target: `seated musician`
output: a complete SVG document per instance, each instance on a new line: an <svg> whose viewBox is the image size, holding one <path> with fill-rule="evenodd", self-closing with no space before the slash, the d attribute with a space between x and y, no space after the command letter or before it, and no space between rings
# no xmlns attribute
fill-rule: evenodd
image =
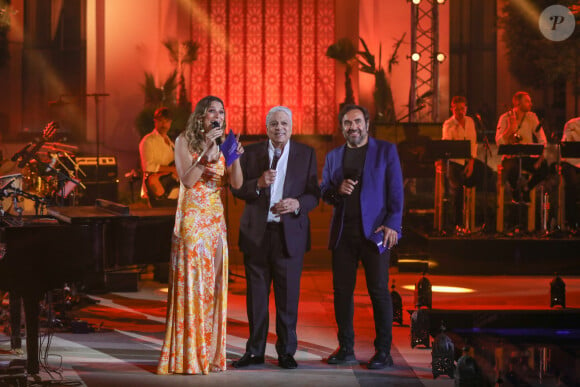
<svg viewBox="0 0 580 387"><path fill-rule="evenodd" d="M148 198L152 207L168 204L167 199L174 201L178 197L179 185L176 170L174 163L174 144L167 134L171 126L172 120L168 108L163 107L156 110L154 116L154 121L155 127L152 132L143 137L139 145L139 149L143 174L143 184L141 194L142 198Z"/></svg>
<svg viewBox="0 0 580 387"><path fill-rule="evenodd" d="M470 146L471 158L466 160L462 159L453 159L449 161L449 170L445 172L454 201L455 226L461 225L463 217L463 187L473 187L483 177L483 166L476 162L477 152L477 137L475 124L473 119L466 115L467 111L467 101L465 97L461 96L453 96L451 104L451 110L453 115L443 123L442 136L442 140L470 140Z"/></svg>
<svg viewBox="0 0 580 387"><path fill-rule="evenodd" d="M580 158L568 158L562 160L562 176L564 180L565 210L566 212L565 217L569 228L575 231L579 230L578 205L580 198L580 191L578 188L580 181ZM580 141L580 117L576 117L568 121L565 125L563 133L562 142L570 141L571 142L576 142Z"/></svg>
<svg viewBox="0 0 580 387"><path fill-rule="evenodd" d="M523 91L517 91L512 98L513 108L501 115L498 122L495 140L498 145L507 144L530 144L537 143L547 145L546 136L539 120L535 113L531 111L532 103L530 95ZM512 192L512 197L515 202L529 202L530 198L529 191L546 178L549 170L543 154L538 157L522 157L522 172L526 171L530 175L519 178L519 161L517 157L509 156L504 156L502 160L503 173L510 185Z"/></svg>

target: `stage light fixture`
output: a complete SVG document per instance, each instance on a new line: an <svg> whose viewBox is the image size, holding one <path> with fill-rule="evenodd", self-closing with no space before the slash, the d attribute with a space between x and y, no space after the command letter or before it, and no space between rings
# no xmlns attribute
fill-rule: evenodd
<svg viewBox="0 0 580 387"><path fill-rule="evenodd" d="M550 286L550 307L559 306L557 307L566 308L565 303L566 305L565 298L566 298L565 291L566 286L564 282L556 272L555 278L551 281Z"/></svg>
<svg viewBox="0 0 580 387"><path fill-rule="evenodd" d="M436 60L440 63L444 62L446 58L446 55L444 53L440 52L436 54Z"/></svg>
<svg viewBox="0 0 580 387"><path fill-rule="evenodd" d="M420 60L421 56L419 53L415 52L416 53L412 53L410 57L412 61L417 62Z"/></svg>
<svg viewBox="0 0 580 387"><path fill-rule="evenodd" d="M443 5L446 1L447 0L437 0L437 2L439 5Z"/></svg>
<svg viewBox="0 0 580 387"><path fill-rule="evenodd" d="M414 299L416 307L420 309L421 308L427 308L432 309L432 287L430 282L424 272L422 277L417 283L415 287Z"/></svg>
<svg viewBox="0 0 580 387"><path fill-rule="evenodd" d="M422 0L412 0L412 3L415 5L419 5L421 1Z"/></svg>

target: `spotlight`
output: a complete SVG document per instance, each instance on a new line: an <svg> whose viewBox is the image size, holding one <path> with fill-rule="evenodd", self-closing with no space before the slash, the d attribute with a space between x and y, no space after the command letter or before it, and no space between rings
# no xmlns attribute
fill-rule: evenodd
<svg viewBox="0 0 580 387"><path fill-rule="evenodd" d="M421 1L422 0L412 0L412 3L415 5L419 5Z"/></svg>
<svg viewBox="0 0 580 387"><path fill-rule="evenodd" d="M436 54L436 60L440 63L444 62L446 58L446 55L443 53L440 52Z"/></svg>
<svg viewBox="0 0 580 387"><path fill-rule="evenodd" d="M565 309L565 289L566 285L559 275L556 273L555 278L551 281L550 286L550 307L558 306Z"/></svg>
<svg viewBox="0 0 580 387"><path fill-rule="evenodd" d="M439 5L443 5L446 1L447 0L437 0L437 2Z"/></svg>
<svg viewBox="0 0 580 387"><path fill-rule="evenodd" d="M415 52L416 53L412 53L410 57L412 61L418 62L419 61L421 56L420 55L419 53Z"/></svg>

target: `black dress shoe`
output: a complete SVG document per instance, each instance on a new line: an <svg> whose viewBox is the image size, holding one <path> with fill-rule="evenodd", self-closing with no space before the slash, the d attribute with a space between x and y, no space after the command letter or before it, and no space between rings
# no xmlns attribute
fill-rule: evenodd
<svg viewBox="0 0 580 387"><path fill-rule="evenodd" d="M373 357L372 357L368 363L368 369L381 369L387 367L393 366L393 361L391 355L386 353L386 352L381 351L377 351Z"/></svg>
<svg viewBox="0 0 580 387"><path fill-rule="evenodd" d="M288 354L286 354L278 357L278 363L280 367L287 369L296 369L298 365L292 355Z"/></svg>
<svg viewBox="0 0 580 387"><path fill-rule="evenodd" d="M327 362L328 364L337 365L354 365L358 364L353 350L349 351L341 347L328 357Z"/></svg>
<svg viewBox="0 0 580 387"><path fill-rule="evenodd" d="M263 364L264 362L264 356L253 355L253 354L247 352L238 360L233 362L232 365L235 368L239 368L246 367L252 364Z"/></svg>

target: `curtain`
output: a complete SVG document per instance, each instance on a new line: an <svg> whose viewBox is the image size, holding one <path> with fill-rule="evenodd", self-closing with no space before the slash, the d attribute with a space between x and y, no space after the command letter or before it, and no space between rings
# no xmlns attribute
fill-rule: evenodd
<svg viewBox="0 0 580 387"><path fill-rule="evenodd" d="M209 94L222 98L226 106L228 124L236 133L251 134L265 134L265 116L270 108L276 105L286 105L293 111L293 134L332 134L336 127L335 76L333 60L325 56L327 47L334 42L334 0L193 0L191 39L200 43L199 58L191 66L191 98L194 105L201 98Z"/></svg>

